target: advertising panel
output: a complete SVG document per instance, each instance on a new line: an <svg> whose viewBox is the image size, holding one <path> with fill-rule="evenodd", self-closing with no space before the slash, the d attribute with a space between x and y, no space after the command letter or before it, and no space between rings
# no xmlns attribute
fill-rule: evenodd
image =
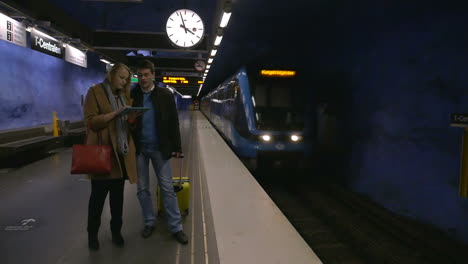
<svg viewBox="0 0 468 264"><path fill-rule="evenodd" d="M26 47L26 31L24 26L19 22L7 16L0 13L0 39L25 47Z"/></svg>

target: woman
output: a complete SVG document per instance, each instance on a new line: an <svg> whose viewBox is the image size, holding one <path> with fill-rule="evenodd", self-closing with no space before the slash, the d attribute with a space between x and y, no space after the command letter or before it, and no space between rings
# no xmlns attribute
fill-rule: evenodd
<svg viewBox="0 0 468 264"><path fill-rule="evenodd" d="M123 247L124 241L121 234L123 202L124 184L127 178L131 184L136 182L137 177L136 171L135 148L127 123L127 117L118 114L127 106L131 105L130 96L130 84L131 73L128 67L123 64L115 64L108 73L105 80L101 83L90 88L86 96L84 107L84 116L87 127L87 144L91 145L98 144L100 137L101 144L105 144L112 145L113 151L111 158L112 170L110 174L100 175L88 175L91 181L91 193L89 201L88 214L88 245L91 250L99 250L98 233L103 206L108 192L110 193L109 201L111 212L111 223L112 241L116 246Z"/></svg>

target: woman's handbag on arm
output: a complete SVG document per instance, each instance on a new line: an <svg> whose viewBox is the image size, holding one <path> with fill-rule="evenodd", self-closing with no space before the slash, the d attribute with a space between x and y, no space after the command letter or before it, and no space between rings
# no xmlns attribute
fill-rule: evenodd
<svg viewBox="0 0 468 264"><path fill-rule="evenodd" d="M99 131L98 134L98 145L86 145L87 136L89 132L89 128L88 127L85 140L85 144L80 145L78 144L72 146L72 157L71 174L109 174L111 171L111 155L112 147L109 145L101 145L101 139Z"/></svg>

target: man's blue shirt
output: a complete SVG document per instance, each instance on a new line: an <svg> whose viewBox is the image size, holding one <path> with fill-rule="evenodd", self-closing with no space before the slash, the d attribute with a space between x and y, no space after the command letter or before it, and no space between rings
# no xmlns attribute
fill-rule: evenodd
<svg viewBox="0 0 468 264"><path fill-rule="evenodd" d="M156 109L153 104L151 96L151 92L143 92L143 106L151 109L145 112L144 113L142 119L142 130L141 141L142 145L146 145L145 149L146 148L154 149L158 149L158 130L156 120ZM156 86L154 89L158 89Z"/></svg>

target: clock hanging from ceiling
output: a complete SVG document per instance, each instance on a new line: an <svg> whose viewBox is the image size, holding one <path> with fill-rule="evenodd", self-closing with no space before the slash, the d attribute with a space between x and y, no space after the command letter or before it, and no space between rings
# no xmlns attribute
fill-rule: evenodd
<svg viewBox="0 0 468 264"><path fill-rule="evenodd" d="M204 27L203 22L199 15L193 11L188 9L181 9L172 13L169 17L166 24L166 32L172 44L178 47L183 48L191 48L199 44L203 37L204 31Z"/></svg>

